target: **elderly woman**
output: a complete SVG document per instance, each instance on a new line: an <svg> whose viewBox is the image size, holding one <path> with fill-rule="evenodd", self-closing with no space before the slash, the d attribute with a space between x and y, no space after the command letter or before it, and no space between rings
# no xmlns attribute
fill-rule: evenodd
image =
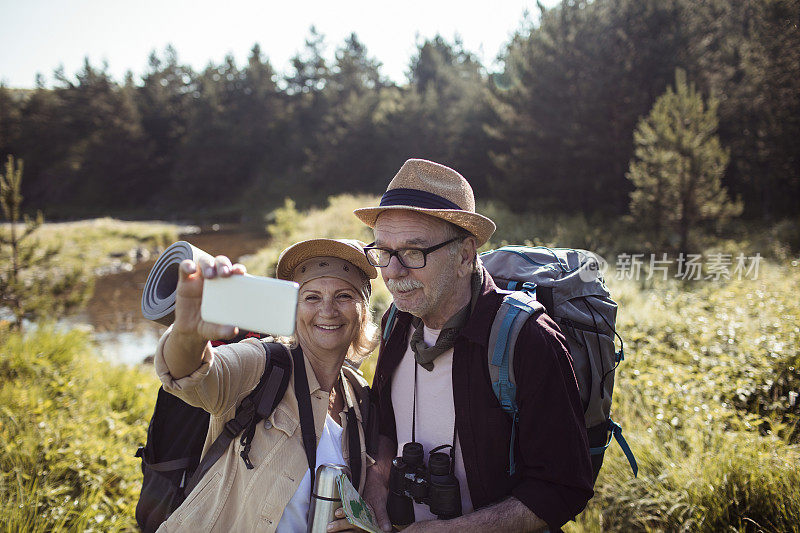
<svg viewBox="0 0 800 533"><path fill-rule="evenodd" d="M346 359L357 360L374 350L376 333L369 310L370 280L377 276L376 269L367 262L361 241L318 239L296 243L280 255L276 276L300 283L294 346L302 350L316 438L316 466L326 463L349 464L349 443L357 436L361 451L359 479L352 480L355 486L363 487L368 460L362 418L355 397L356 391L341 369ZM255 531L306 532L311 487L310 458L304 448L297 391L291 378L285 394L268 419L257 425L248 453L250 465L242 461L240 440L236 438L158 531ZM232 337L237 331L231 326L207 323L201 319L200 308L204 279L244 274L245 268L220 255L212 261L181 262L174 323L160 341L155 360L156 369L165 389L188 403L205 409L212 415L204 453L233 417L238 405L256 387L265 369L267 350L261 341L253 339L212 348L210 340ZM347 529L346 521L341 519L332 524L331 531Z"/></svg>

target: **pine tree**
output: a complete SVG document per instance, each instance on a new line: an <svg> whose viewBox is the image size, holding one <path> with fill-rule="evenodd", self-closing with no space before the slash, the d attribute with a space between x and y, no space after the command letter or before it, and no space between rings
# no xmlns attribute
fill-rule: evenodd
<svg viewBox="0 0 800 533"><path fill-rule="evenodd" d="M527 16L503 55L504 70L492 77L492 103L496 119L487 124L496 144L491 157L497 170L494 189L502 200L515 209L532 209L560 213L574 211L615 215L626 212L630 185L623 175L632 156L631 135L640 117L648 112L656 98L671 81L675 66L681 64L686 41L681 25L681 10L676 1L644 2L637 0L606 0L588 1L564 0L547 11L541 4L538 23Z"/></svg>
<svg viewBox="0 0 800 533"><path fill-rule="evenodd" d="M720 220L741 214L742 207L739 202L732 202L721 182L729 157L728 151L722 147L716 132L718 127L717 102L713 97L705 104L693 83L687 83L685 71L676 68L674 91L671 86L656 101L649 115L640 121L634 134L635 155L625 176L636 186L631 196L630 210L643 223L649 223L660 240L663 229L675 229L680 237L679 251L689 250L689 232L701 222L707 220Z"/></svg>
<svg viewBox="0 0 800 533"><path fill-rule="evenodd" d="M60 248L55 246L42 247L32 234L44 221L40 211L35 219L21 216L22 193L21 188L23 165L21 160L15 162L14 157L9 155L5 167L5 173L0 173L0 206L9 225L0 235L0 305L9 308L14 316L12 328L21 331L23 318L34 319L45 317L54 318L82 305L88 300L91 292L91 284L84 281L79 271L65 271L59 267L56 257ZM18 228L21 218L25 228Z"/></svg>

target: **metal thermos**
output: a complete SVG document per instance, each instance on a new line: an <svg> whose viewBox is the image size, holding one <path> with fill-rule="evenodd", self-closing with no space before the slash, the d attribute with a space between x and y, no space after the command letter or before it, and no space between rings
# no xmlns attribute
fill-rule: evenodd
<svg viewBox="0 0 800 533"><path fill-rule="evenodd" d="M342 506L341 497L336 480L343 472L350 477L350 469L343 465L326 463L317 468L315 476L315 482L309 509L307 533L327 533L327 525L336 519L334 515L335 510Z"/></svg>

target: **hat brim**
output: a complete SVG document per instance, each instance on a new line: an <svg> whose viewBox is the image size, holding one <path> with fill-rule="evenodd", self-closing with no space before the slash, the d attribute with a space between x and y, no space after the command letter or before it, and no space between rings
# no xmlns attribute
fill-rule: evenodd
<svg viewBox="0 0 800 533"><path fill-rule="evenodd" d="M326 239L312 239L299 242L285 249L280 255L276 269L277 279L292 280L292 275L295 267L307 260L316 257L336 257L347 261L360 269L370 279L375 279L378 271L368 261L360 244L350 243L342 240Z"/></svg>
<svg viewBox="0 0 800 533"><path fill-rule="evenodd" d="M454 224L472 233L478 240L477 244L478 248L487 242L496 229L495 223L489 218L474 212L450 209L431 209L399 205L393 206L362 208L354 210L354 214L369 227L374 228L379 215L386 211L413 211L439 218Z"/></svg>

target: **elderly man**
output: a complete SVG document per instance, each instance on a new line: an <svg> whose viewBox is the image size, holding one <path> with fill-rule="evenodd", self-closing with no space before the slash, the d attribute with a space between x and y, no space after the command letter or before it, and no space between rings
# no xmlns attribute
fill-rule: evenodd
<svg viewBox="0 0 800 533"><path fill-rule="evenodd" d="M455 476L460 486L462 517L437 521L427 505L414 503L415 522L405 531L533 531L548 528L554 532L581 511L592 495L593 476L578 387L566 343L556 324L544 312L528 320L518 338L513 370L519 385L517 396L519 411L515 442L511 442L513 421L501 408L493 392L487 368L487 353L491 325L505 292L498 289L477 256L476 249L488 241L496 226L490 219L476 213L472 188L458 172L431 161L408 159L391 182L378 207L358 209L353 213L374 230L375 242L366 253L371 263L379 268L399 312L392 332L384 337L373 383L380 407L380 443L376 466L370 468L366 494L384 530L391 530L386 508L391 460L402 453L403 443L414 441L422 444L426 454L442 444L452 446ZM509 475L509 446L513 447L517 465L515 475Z"/></svg>

